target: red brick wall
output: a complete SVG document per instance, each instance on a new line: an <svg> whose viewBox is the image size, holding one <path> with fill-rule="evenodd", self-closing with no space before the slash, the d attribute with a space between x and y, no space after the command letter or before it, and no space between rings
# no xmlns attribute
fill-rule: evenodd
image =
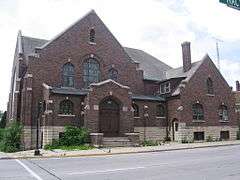
<svg viewBox="0 0 240 180"><path fill-rule="evenodd" d="M234 109L234 97L230 87L228 85L211 60L207 57L197 71L186 85L185 89L181 92L181 102L183 106L182 116L182 121L186 121L187 125L200 126L210 126L233 125L237 125L236 115ZM192 104L197 102L195 101L199 101L203 105L204 109L204 120L207 122L197 123L192 122L193 118L192 117ZM229 123L220 123L218 115L218 107L222 104L220 103L224 103L228 108L229 114ZM207 95L207 89L206 82L208 77L212 78L214 90L214 96Z"/></svg>

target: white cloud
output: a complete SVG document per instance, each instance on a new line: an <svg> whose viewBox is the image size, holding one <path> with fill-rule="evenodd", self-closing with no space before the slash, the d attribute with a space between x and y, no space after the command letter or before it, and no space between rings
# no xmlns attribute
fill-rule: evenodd
<svg viewBox="0 0 240 180"><path fill-rule="evenodd" d="M193 61L201 59L207 51L214 60L216 60L215 43L211 36L222 39L224 44L232 43L231 48L235 42L240 39L240 26L237 25L240 15L239 11L234 10L218 2L218 0L203 0L199 1L193 0L130 0L114 1L110 0L44 0L38 1L28 0L10 0L6 1L0 1L0 47L1 51L0 72L0 82L2 86L0 96L0 109L6 109L7 100L10 83L11 68L18 29L22 29L24 35L42 38L51 39L56 35L78 19L91 9L95 9L97 13L104 22L120 42L123 45L132 47L142 49L157 57L173 67L181 66L181 42L187 40L192 42L192 53ZM240 77L240 73L238 73L239 63L233 60L222 60L222 71L227 80L233 85L234 80ZM227 44L224 48L230 48Z"/></svg>

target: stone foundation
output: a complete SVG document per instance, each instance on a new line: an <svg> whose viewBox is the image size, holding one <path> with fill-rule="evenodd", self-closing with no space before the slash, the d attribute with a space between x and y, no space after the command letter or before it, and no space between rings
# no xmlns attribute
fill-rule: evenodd
<svg viewBox="0 0 240 180"><path fill-rule="evenodd" d="M24 150L31 149L32 149L32 143L33 145L32 140L32 131L31 126L25 126L23 127L22 140L22 145Z"/></svg>
<svg viewBox="0 0 240 180"><path fill-rule="evenodd" d="M146 127L146 140L159 141L163 141L165 139L166 135L166 127ZM134 132L138 132L139 133L140 141L143 141L144 139L144 127L134 127Z"/></svg>
<svg viewBox="0 0 240 180"><path fill-rule="evenodd" d="M51 144L53 139L57 139L55 140L59 139L59 134L60 132L64 132L64 126L43 126L42 128L43 138L42 143L43 147L47 144Z"/></svg>
<svg viewBox="0 0 240 180"><path fill-rule="evenodd" d="M204 132L204 140L206 141L208 137L211 137L214 141L220 140L220 132L223 131L229 131L229 140L236 140L237 136L237 131L240 129L236 126L209 126L205 127L195 126L197 127L191 126L185 126L185 123L179 123L179 129L176 133L175 131L175 141L181 142L182 140L193 141L194 139L194 132L200 132L200 131Z"/></svg>

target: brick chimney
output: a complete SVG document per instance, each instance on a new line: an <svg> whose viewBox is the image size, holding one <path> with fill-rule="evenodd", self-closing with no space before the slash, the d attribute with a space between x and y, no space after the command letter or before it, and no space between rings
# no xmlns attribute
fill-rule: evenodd
<svg viewBox="0 0 240 180"><path fill-rule="evenodd" d="M182 50L183 66L183 71L186 72L190 70L191 68L191 53L190 42L184 42L180 45L182 45Z"/></svg>
<svg viewBox="0 0 240 180"><path fill-rule="evenodd" d="M239 81L236 81L236 91L240 91L240 86Z"/></svg>

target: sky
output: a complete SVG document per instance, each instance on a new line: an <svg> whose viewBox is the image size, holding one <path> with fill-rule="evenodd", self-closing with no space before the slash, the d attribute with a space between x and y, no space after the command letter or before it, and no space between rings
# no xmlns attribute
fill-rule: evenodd
<svg viewBox="0 0 240 180"><path fill-rule="evenodd" d="M59 33L92 9L94 9L103 21L123 46L141 49L151 54L172 67L178 67L182 65L181 43L187 41L191 41L192 62L200 60L207 52L212 59L217 65L216 46L218 40L220 56L220 70L230 86L235 87L235 81L240 79L240 27L239 23L240 15L240 11L230 8L216 0L139 0L57 0L0 0L0 50L1 54L0 65L0 82L1 86L0 95L0 110L6 110L9 90L10 86L11 71L18 30L22 30L22 35L50 40Z"/></svg>

